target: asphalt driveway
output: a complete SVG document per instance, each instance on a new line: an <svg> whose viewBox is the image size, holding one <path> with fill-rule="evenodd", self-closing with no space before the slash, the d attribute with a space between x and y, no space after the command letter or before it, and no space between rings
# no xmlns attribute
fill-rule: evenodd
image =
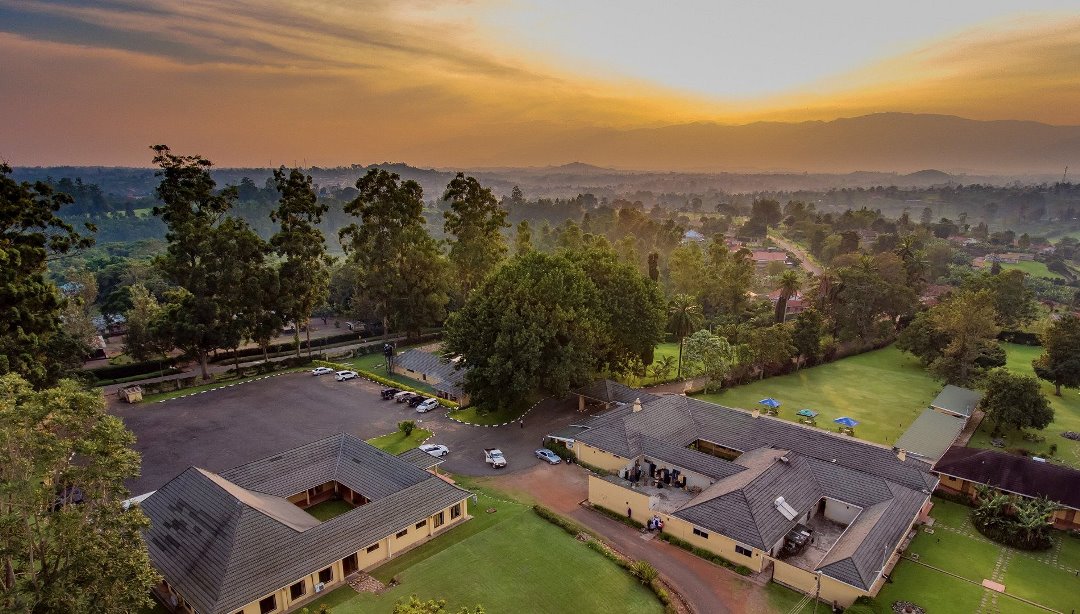
<svg viewBox="0 0 1080 614"><path fill-rule="evenodd" d="M543 401L524 418L524 429L517 424L504 427L482 427L460 424L447 419L443 410L420 415L404 404L380 400L381 386L362 379L338 382L330 376L313 377L307 372L281 375L164 402L114 406L112 410L137 436L136 448L142 455L142 475L127 483L134 495L157 489L191 465L217 472L345 431L365 439L392 432L399 420L416 419L422 427L434 432L431 442L447 445L451 451L442 466L445 470L470 475L491 475L526 470L540 463L532 454L547 433L582 419L573 402ZM508 458L508 467L495 471L483 462L484 447L500 447Z"/></svg>

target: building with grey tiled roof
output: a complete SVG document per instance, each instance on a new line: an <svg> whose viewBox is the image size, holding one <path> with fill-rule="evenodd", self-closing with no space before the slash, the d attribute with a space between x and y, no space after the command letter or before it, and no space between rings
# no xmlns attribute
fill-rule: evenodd
<svg viewBox="0 0 1080 614"><path fill-rule="evenodd" d="M634 401L613 401L616 407L582 423L571 444L581 462L615 474L604 478L590 478L590 502L643 521L655 515L665 522L664 531L757 572L770 571L774 580L804 592L815 592L820 581L822 599L850 605L858 596L876 594L916 521L930 512L930 493L938 483L925 460L885 447L828 431L678 395L652 396L611 382L589 386L589 394ZM815 534L811 544L798 553L785 549L791 531L808 526Z"/></svg>
<svg viewBox="0 0 1080 614"><path fill-rule="evenodd" d="M465 370L452 360L448 360L436 354L414 347L394 356L393 371L398 374L430 385L436 392L437 396L459 403L464 406L468 404L469 398L463 387L465 375Z"/></svg>
<svg viewBox="0 0 1080 614"><path fill-rule="evenodd" d="M156 592L176 612L207 614L267 614L294 610L359 570L370 568L466 519L468 493L418 466L415 458L401 459L343 433L217 474L193 466L140 503L152 523L144 536L152 562L165 579ZM344 501L349 510L321 521L309 512L328 501Z"/></svg>

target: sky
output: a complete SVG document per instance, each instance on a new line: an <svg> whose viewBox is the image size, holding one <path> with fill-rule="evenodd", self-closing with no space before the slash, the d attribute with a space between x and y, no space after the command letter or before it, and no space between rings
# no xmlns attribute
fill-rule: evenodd
<svg viewBox="0 0 1080 614"><path fill-rule="evenodd" d="M1080 126L1080 0L908 2L723 0L670 2L537 0L181 0L0 0L0 158L13 165L149 165L151 144L166 143L179 153L200 153L221 166L332 165L394 161L430 166L560 164L578 159L558 141L605 130L656 127L683 123L829 120L881 112L941 113L982 120L1026 120Z"/></svg>

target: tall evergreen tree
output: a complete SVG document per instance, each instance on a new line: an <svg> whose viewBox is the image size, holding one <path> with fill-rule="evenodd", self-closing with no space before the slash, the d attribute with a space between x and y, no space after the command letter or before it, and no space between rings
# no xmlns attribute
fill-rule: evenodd
<svg viewBox="0 0 1080 614"><path fill-rule="evenodd" d="M294 168L289 171L282 167L273 172L274 181L280 197L277 208L271 212L271 219L280 224L279 230L269 241L281 261L278 272L279 304L283 316L295 324L295 337L296 355L300 355L299 331L302 326L307 328L308 355L311 355L310 328L307 324L315 307L326 299L329 283L329 260L322 231L317 227L328 208L326 204L318 202L311 177ZM269 280L264 278L261 290L267 292ZM265 322L268 318L260 318Z"/></svg>
<svg viewBox="0 0 1080 614"><path fill-rule="evenodd" d="M71 358L81 358L79 345L70 343L62 333L60 317L63 301L56 288L47 278L47 260L90 246L93 242L91 237L83 235L55 214L61 206L71 203L73 198L65 194L55 193L48 184L41 182L32 185L11 179L12 168L0 162L0 374L12 372L20 374L36 386L45 386L55 381ZM87 224L86 230L93 233L94 227Z"/></svg>
<svg viewBox="0 0 1080 614"><path fill-rule="evenodd" d="M459 173L448 183L442 199L450 202L450 210L444 213L445 221L444 230L455 238L451 243L449 256L458 281L462 297L467 297L472 290L498 263L507 253L506 241L501 233L502 229L509 226L506 222L507 211L501 207L490 189L483 187L475 178Z"/></svg>

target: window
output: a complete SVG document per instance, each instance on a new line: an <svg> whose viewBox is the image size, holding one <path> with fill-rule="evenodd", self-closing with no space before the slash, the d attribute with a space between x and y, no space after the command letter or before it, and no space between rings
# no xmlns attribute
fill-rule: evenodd
<svg viewBox="0 0 1080 614"><path fill-rule="evenodd" d="M405 537L408 533L408 529L406 528L396 533L396 538L400 539L401 538Z"/></svg>
<svg viewBox="0 0 1080 614"><path fill-rule="evenodd" d="M376 543L372 545L367 547L366 550L367 553L371 553L379 549L380 545L379 543Z"/></svg>
<svg viewBox="0 0 1080 614"><path fill-rule="evenodd" d="M302 580L290 586L290 597L292 600L296 600L302 597L306 592L306 582Z"/></svg>
<svg viewBox="0 0 1080 614"><path fill-rule="evenodd" d="M437 528L441 527L444 522L444 512L440 512L434 516L433 519L434 520L433 525L436 529Z"/></svg>
<svg viewBox="0 0 1080 614"><path fill-rule="evenodd" d="M450 512L450 519L454 519L458 518L461 514L461 502L451 507Z"/></svg>
<svg viewBox="0 0 1080 614"><path fill-rule="evenodd" d="M330 583L333 579L333 570L331 566L322 570L318 574L318 579L320 583ZM379 547L376 543L375 548Z"/></svg>
<svg viewBox="0 0 1080 614"><path fill-rule="evenodd" d="M693 530L693 534L697 536L701 537L705 539L708 539L709 535L708 533L700 529L695 527Z"/></svg>
<svg viewBox="0 0 1080 614"><path fill-rule="evenodd" d="M735 549L736 553L738 553L748 557L751 557L753 554L752 550L741 546L736 544Z"/></svg>
<svg viewBox="0 0 1080 614"><path fill-rule="evenodd" d="M420 529L424 528L427 524L427 520L426 519L424 520L419 522L415 525L415 529Z"/></svg>
<svg viewBox="0 0 1080 614"><path fill-rule="evenodd" d="M271 595L259 601L260 614L268 614L275 611L277 608L276 599L276 595Z"/></svg>

